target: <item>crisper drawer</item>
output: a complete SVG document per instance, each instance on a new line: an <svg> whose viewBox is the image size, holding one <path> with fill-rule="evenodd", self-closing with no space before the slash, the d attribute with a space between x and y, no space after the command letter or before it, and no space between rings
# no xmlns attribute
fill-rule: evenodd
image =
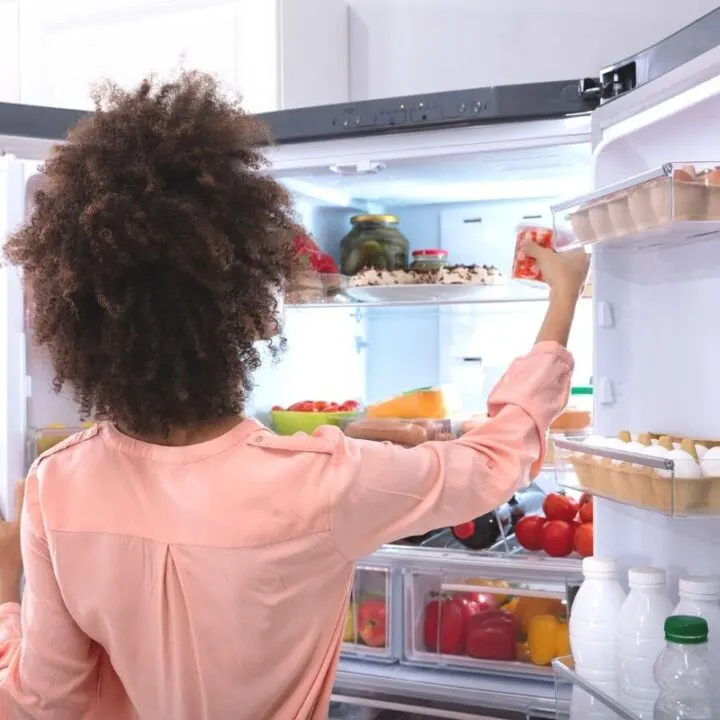
<svg viewBox="0 0 720 720"><path fill-rule="evenodd" d="M404 570L404 642L402 662L413 665L450 667L529 677L552 677L551 663L554 658L569 654L568 625L568 608L580 578L574 563L542 558L506 558L500 566L485 564L480 558L470 574L466 568L431 570L416 568Z"/></svg>
<svg viewBox="0 0 720 720"><path fill-rule="evenodd" d="M401 596L401 577L397 571L387 567L359 564L355 571L350 603L346 615L342 651L342 656L359 658L380 662L396 662L399 658L402 645L401 635L402 631L401 622L402 605Z"/></svg>

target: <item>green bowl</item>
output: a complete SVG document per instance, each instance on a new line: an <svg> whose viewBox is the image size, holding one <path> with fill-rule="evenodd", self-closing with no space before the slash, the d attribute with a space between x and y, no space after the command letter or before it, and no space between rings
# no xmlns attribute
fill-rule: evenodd
<svg viewBox="0 0 720 720"><path fill-rule="evenodd" d="M312 412L274 411L270 413L274 430L280 435L292 435L300 431L311 435L318 428L324 425L339 425L342 420L349 419L357 416L357 412L342 412L334 413Z"/></svg>

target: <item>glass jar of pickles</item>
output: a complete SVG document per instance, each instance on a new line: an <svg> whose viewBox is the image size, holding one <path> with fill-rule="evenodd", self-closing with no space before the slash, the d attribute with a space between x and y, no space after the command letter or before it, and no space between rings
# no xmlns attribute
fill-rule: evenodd
<svg viewBox="0 0 720 720"><path fill-rule="evenodd" d="M340 256L341 272L345 275L354 275L364 269L389 270L407 270L409 246L408 241L397 228L399 221L397 217L392 215L358 215L351 218L352 229L340 242Z"/></svg>

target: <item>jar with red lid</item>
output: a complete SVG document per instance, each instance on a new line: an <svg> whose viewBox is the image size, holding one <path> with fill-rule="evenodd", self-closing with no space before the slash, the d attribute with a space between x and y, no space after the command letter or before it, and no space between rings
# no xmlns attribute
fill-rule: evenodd
<svg viewBox="0 0 720 720"><path fill-rule="evenodd" d="M411 271L423 271L425 272L439 270L446 266L448 258L448 251L441 249L421 249L412 252L413 263L409 266Z"/></svg>

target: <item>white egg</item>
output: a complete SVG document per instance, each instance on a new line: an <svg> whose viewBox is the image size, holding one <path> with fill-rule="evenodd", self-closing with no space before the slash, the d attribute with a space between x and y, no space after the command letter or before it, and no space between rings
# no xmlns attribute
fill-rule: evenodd
<svg viewBox="0 0 720 720"><path fill-rule="evenodd" d="M606 447L607 449L614 450L626 451L627 443L622 440L618 438L610 438L607 440ZM614 459L610 461L614 464L619 464L624 461Z"/></svg>
<svg viewBox="0 0 720 720"><path fill-rule="evenodd" d="M591 435L584 440L585 444L595 447L604 447L607 445L608 439L602 436L596 435Z"/></svg>
<svg viewBox="0 0 720 720"><path fill-rule="evenodd" d="M673 442L672 445L674 450L678 450L681 449L681 443L679 442Z"/></svg>
<svg viewBox="0 0 720 720"><path fill-rule="evenodd" d="M706 453L707 453L708 449L707 447L701 444L696 444L695 447L696 453L699 459L702 460Z"/></svg>
<svg viewBox="0 0 720 720"><path fill-rule="evenodd" d="M701 466L703 474L708 477L720 477L720 447L714 447L707 450L701 460Z"/></svg>
<svg viewBox="0 0 720 720"><path fill-rule="evenodd" d="M658 444L654 444L644 448L643 453L650 457L661 458L665 458L669 452L665 447ZM663 469L655 468L655 472L662 477L670 478L672 474L668 471Z"/></svg>
<svg viewBox="0 0 720 720"><path fill-rule="evenodd" d="M676 478L689 479L696 479L702 476L701 467L691 454L683 450L672 450L665 456L667 460L672 460L674 463L674 473Z"/></svg>
<svg viewBox="0 0 720 720"><path fill-rule="evenodd" d="M644 454L648 447L639 442L633 441L626 444L624 448L626 452L637 454ZM637 463L633 463L633 467L641 467Z"/></svg>

